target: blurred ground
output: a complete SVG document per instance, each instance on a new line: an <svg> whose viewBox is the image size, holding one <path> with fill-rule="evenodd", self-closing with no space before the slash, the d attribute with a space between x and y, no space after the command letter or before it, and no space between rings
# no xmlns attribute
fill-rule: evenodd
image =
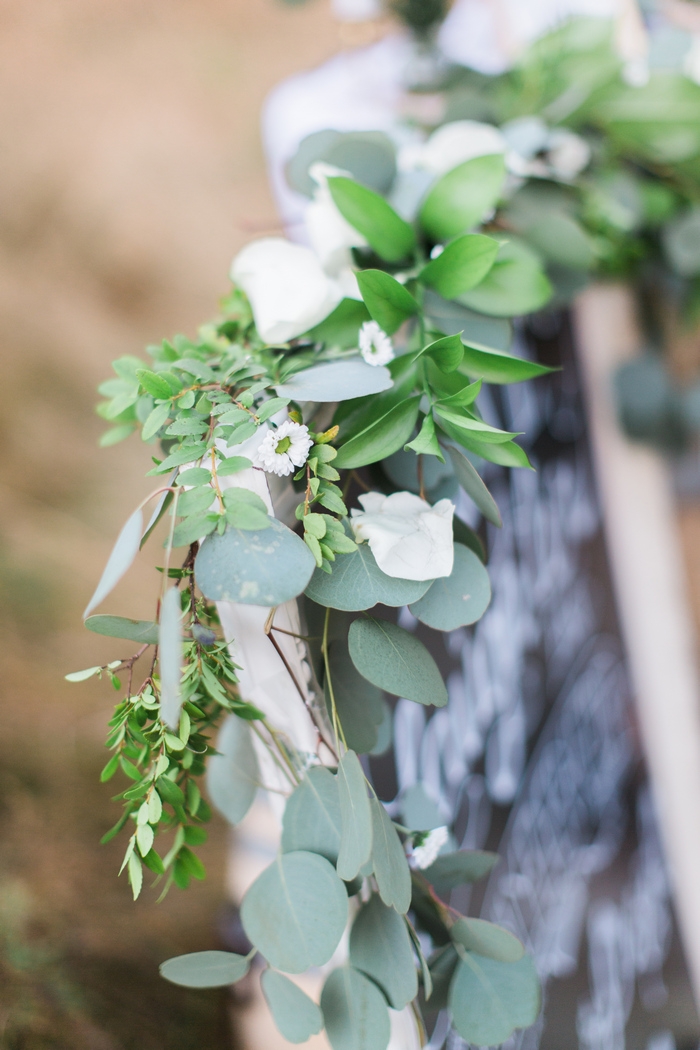
<svg viewBox="0 0 700 1050"><path fill-rule="evenodd" d="M211 879L156 906L153 892L134 906L125 880L116 878L124 844L97 845L119 812L97 779L106 756L101 743L114 694L105 683L67 684L63 674L131 651L83 631L80 615L122 522L149 487L143 478L148 458L138 440L101 452L96 445L103 424L93 415L95 385L109 374L109 361L174 331L194 332L198 323L215 313L231 257L251 235L275 229L276 219L265 176L258 134L258 115L265 93L283 77L335 52L339 40L323 3L295 9L275 0L34 0L0 0L0 445L0 691L0 1047L4 1050L210 1050L227 1045L222 994L184 994L157 976L157 963L171 954L212 946L222 896L225 829L216 823L203 853ZM135 577L109 601L107 611L151 617L149 585Z"/></svg>

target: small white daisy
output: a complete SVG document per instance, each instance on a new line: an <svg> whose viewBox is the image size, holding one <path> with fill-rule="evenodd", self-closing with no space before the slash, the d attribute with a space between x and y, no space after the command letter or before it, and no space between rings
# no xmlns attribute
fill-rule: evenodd
<svg viewBox="0 0 700 1050"><path fill-rule="evenodd" d="M395 356L393 346L390 338L380 327L376 321L368 321L363 324L359 332L359 346L362 356L366 363L372 366L379 366L388 364Z"/></svg>
<svg viewBox="0 0 700 1050"><path fill-rule="evenodd" d="M254 463L265 471L280 476L287 476L306 463L313 441L309 436L308 427L286 419L277 429L270 429L261 442L254 456Z"/></svg>
<svg viewBox="0 0 700 1050"><path fill-rule="evenodd" d="M414 836L414 844L410 850L409 858L413 867L420 869L426 869L435 861L441 848L448 840L448 829L445 825L429 832Z"/></svg>

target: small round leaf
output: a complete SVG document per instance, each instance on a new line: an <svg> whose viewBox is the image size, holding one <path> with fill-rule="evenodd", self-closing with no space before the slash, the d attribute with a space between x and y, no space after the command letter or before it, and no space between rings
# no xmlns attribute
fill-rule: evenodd
<svg viewBox="0 0 700 1050"><path fill-rule="evenodd" d="M175 984L192 988L213 988L227 986L241 980L248 972L250 961L247 957L223 951L202 951L171 958L160 965L161 976Z"/></svg>
<svg viewBox="0 0 700 1050"><path fill-rule="evenodd" d="M304 1042L323 1028L323 1017L320 1009L299 987L286 977L276 971L267 969L262 975L261 980L263 992L277 1027L283 1037L290 1042L296 1044Z"/></svg>
<svg viewBox="0 0 700 1050"><path fill-rule="evenodd" d="M491 600L491 587L487 570L474 552L459 544L455 544L453 570L449 577L436 579L423 597L410 605L410 610L421 622L434 629L442 631L451 631L461 626L472 624L482 617Z"/></svg>
<svg viewBox="0 0 700 1050"><path fill-rule="evenodd" d="M334 1050L386 1050L390 1037L390 1022L386 1001L374 983L352 967L343 967L332 972L326 980L321 997L321 1006L328 1038Z"/></svg>
<svg viewBox="0 0 700 1050"><path fill-rule="evenodd" d="M379 568L368 544L360 544L354 553L337 555L330 574L319 570L315 571L305 593L318 604L343 611L363 611L379 604L397 608L416 601L426 593L433 581L411 581L389 577Z"/></svg>
<svg viewBox="0 0 700 1050"><path fill-rule="evenodd" d="M386 906L377 895L373 895L362 907L355 918L350 935L350 961L354 967L373 979L384 992L391 1006L398 1011L414 999L418 991L417 973L408 929L404 920L394 909Z"/></svg>

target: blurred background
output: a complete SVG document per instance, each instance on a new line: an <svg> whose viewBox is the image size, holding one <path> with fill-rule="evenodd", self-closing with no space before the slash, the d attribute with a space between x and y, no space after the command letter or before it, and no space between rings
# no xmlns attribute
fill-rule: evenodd
<svg viewBox="0 0 700 1050"><path fill-rule="evenodd" d="M0 689L0 1047L33 1050L52 1047L98 1050L183 1050L229 1046L223 996L215 992L186 994L158 978L157 963L172 954L209 947L222 899L226 830L216 817L203 856L211 878L156 905L152 895L134 905L124 878L116 880L123 844L98 842L117 816L109 785L99 785L105 728L114 696L108 683L67 684L63 674L114 657L113 644L84 632L80 615L113 543L116 525L147 490L147 453L138 440L101 451L97 443L104 424L94 415L95 386L110 373L110 360L178 331L192 334L202 320L215 314L232 256L247 239L277 228L259 137L259 115L264 96L282 77L323 60L338 49L338 30L324 5L294 9L273 0L99 0L1 0L0 9L0 315L2 386L0 493ZM112 599L114 612L146 616L151 601L144 591L135 608L133 577L128 608L120 591Z"/></svg>

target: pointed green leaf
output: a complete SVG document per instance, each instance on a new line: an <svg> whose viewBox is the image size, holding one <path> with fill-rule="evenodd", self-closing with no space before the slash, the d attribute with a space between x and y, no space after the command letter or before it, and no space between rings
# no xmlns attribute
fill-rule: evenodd
<svg viewBox="0 0 700 1050"><path fill-rule="evenodd" d="M280 855L255 881L245 894L241 907L241 918L246 935L273 967L289 973L301 973L313 966L321 966L328 962L336 948L344 931L348 914L348 899L345 887L329 862L316 854L302 851Z"/></svg>
<svg viewBox="0 0 700 1050"><path fill-rule="evenodd" d="M471 377L480 378L489 383L500 385L518 382L544 375L549 374L557 369L526 360L496 349L490 348L474 342L467 342L464 348L462 370Z"/></svg>
<svg viewBox="0 0 700 1050"><path fill-rule="evenodd" d="M341 844L337 864L337 872L344 881L352 881L370 857L372 846L372 820L365 776L356 754L349 750L340 760L337 777L339 790L341 817Z"/></svg>
<svg viewBox="0 0 700 1050"><path fill-rule="evenodd" d="M253 743L253 735L248 722L234 715L228 715L222 725L216 745L218 753L208 758L207 771L207 785L209 796L213 804L232 825L239 823L250 809L258 788L260 777L257 759Z"/></svg>
<svg viewBox="0 0 700 1050"><path fill-rule="evenodd" d="M411 226L396 213L382 196L353 180L342 176L335 176L328 179L328 186L336 206L348 223L362 234L373 249L379 256L389 262L398 262L410 255L415 246L415 235Z"/></svg>
<svg viewBox="0 0 700 1050"><path fill-rule="evenodd" d="M499 242L494 238L478 234L466 234L449 243L441 253L424 267L419 276L420 281L432 288L444 298L449 300L475 287L484 279L494 263L499 250Z"/></svg>
<svg viewBox="0 0 700 1050"><path fill-rule="evenodd" d="M525 950L519 939L507 929L490 922L478 918L460 917L450 929L450 935L454 943L480 955L505 963L517 962L523 957Z"/></svg>
<svg viewBox="0 0 700 1050"><path fill-rule="evenodd" d="M141 368L137 370L135 374L138 379L141 386L146 392L159 399L170 399L173 395L170 387L166 380L157 374L150 370Z"/></svg>
<svg viewBox="0 0 700 1050"><path fill-rule="evenodd" d="M521 467L533 469L525 450L513 441L496 442L479 440L475 432L456 425L446 419L440 418L440 426L449 437L473 454L491 462L508 467Z"/></svg>
<svg viewBox="0 0 700 1050"><path fill-rule="evenodd" d="M381 690L364 679L357 671L350 657L345 639L339 639L331 644L329 654L330 673L337 714L348 748L358 753L371 753L378 741L378 730L384 719L384 704ZM330 690L327 680L324 684L327 709L331 712Z"/></svg>
<svg viewBox="0 0 700 1050"><path fill-rule="evenodd" d="M491 588L488 573L478 556L471 550L456 543L453 570L449 577L436 579L424 596L417 602L410 605L411 612L422 622L436 630L449 631L474 623L482 617L491 600Z"/></svg>
<svg viewBox="0 0 700 1050"><path fill-rule="evenodd" d="M399 1010L414 999L418 991L417 975L409 933L404 919L391 907L387 907L377 895L372 895L367 903L362 906L354 920L350 935L349 960L354 967L373 979L382 990L393 1008Z"/></svg>
<svg viewBox="0 0 700 1050"><path fill-rule="evenodd" d="M476 311L496 317L511 317L529 313L541 309L552 296L552 286L544 272L538 256L521 242L511 240L502 243L498 257L485 279L475 288L459 296L459 302Z"/></svg>
<svg viewBox="0 0 700 1050"><path fill-rule="evenodd" d="M305 851L319 854L334 864L337 860L341 837L341 809L337 780L329 770L322 766L311 768L287 801L284 812L281 844L283 852Z"/></svg>
<svg viewBox="0 0 700 1050"><path fill-rule="evenodd" d="M532 959L528 955L514 963L503 963L467 951L460 961L450 986L449 1003L455 1028L465 1040L478 1046L501 1045L516 1029L528 1027L536 1021L540 1007L540 985Z"/></svg>
<svg viewBox="0 0 700 1050"><path fill-rule="evenodd" d="M436 890L441 893L451 890L463 884L476 882L489 874L498 862L499 858L497 854L483 851L471 850L462 850L441 855L428 868L423 871L423 875Z"/></svg>
<svg viewBox="0 0 700 1050"><path fill-rule="evenodd" d="M469 459L460 450L449 446L448 452L459 484L470 497L487 520L501 528L502 522L498 507L485 484Z"/></svg>
<svg viewBox="0 0 700 1050"><path fill-rule="evenodd" d="M418 600L428 589L432 581L410 581L389 577L380 570L368 544L360 544L352 554L336 556L331 575L320 571L315 572L305 592L318 605L343 611L363 611L380 604L396 608Z"/></svg>
<svg viewBox="0 0 700 1050"><path fill-rule="evenodd" d="M434 421L432 415L428 414L424 418L419 432L415 439L404 446L404 451L410 449L418 455L432 455L437 457L440 461L444 462L444 457L437 439Z"/></svg>
<svg viewBox="0 0 700 1050"><path fill-rule="evenodd" d="M168 419L172 408L171 403L168 401L160 404L156 405L147 418L142 428L141 435L144 442L148 441L155 436Z"/></svg>
<svg viewBox="0 0 700 1050"><path fill-rule="evenodd" d="M295 984L288 978L273 970L268 969L263 972L261 979L262 989L276 1025L283 1038L294 1044L305 1042L313 1035L319 1033L323 1027L323 1018L320 1008Z"/></svg>
<svg viewBox="0 0 700 1050"><path fill-rule="evenodd" d="M140 507L132 514L123 527L114 546L97 587L84 612L83 619L87 618L94 608L98 606L111 591L130 567L139 550L143 526L143 516Z"/></svg>
<svg viewBox="0 0 700 1050"><path fill-rule="evenodd" d="M189 988L212 988L228 986L242 979L249 971L250 961L247 957L224 951L202 951L171 958L160 965L160 975L172 983Z"/></svg>
<svg viewBox="0 0 700 1050"><path fill-rule="evenodd" d="M411 880L410 871L404 850L396 830L382 803L376 797L371 800L372 820L372 865L381 898L387 906L395 908L402 915L407 912L411 902Z"/></svg>
<svg viewBox="0 0 700 1050"><path fill-rule="evenodd" d="M334 466L339 469L350 469L371 464L387 457L402 448L411 437L418 415L420 400L420 394L399 402L384 415L353 436L340 447Z"/></svg>
<svg viewBox="0 0 700 1050"><path fill-rule="evenodd" d="M455 371L461 363L464 355L464 349L460 335L456 334L446 336L433 342L422 350L418 356L426 355L432 359L443 373L450 373Z"/></svg>
<svg viewBox="0 0 700 1050"><path fill-rule="evenodd" d="M405 287L384 271L369 269L357 272L356 276L363 299L372 317L388 335L392 335L405 320L419 312L419 305Z"/></svg>
<svg viewBox="0 0 700 1050"><path fill-rule="evenodd" d="M354 968L348 966L332 971L325 982L321 998L321 1006L327 1035L333 1050L386 1050L389 1043L391 1028L386 1001L375 984Z"/></svg>
<svg viewBox="0 0 700 1050"><path fill-rule="evenodd" d="M466 431L477 440L485 443L506 444L519 434L505 431L494 427L482 420L471 415L469 410L458 407L437 403L434 408L441 421L445 420L454 426Z"/></svg>
<svg viewBox="0 0 700 1050"><path fill-rule="evenodd" d="M444 706L447 702L447 692L439 670L433 658L423 644L413 635L392 623L367 617L353 622L349 632L349 649L352 660L360 674L374 684L390 693L425 705Z"/></svg>
<svg viewBox="0 0 700 1050"><path fill-rule="evenodd" d="M158 643L158 624L152 621L143 621L105 614L89 616L85 622L85 627L96 634L130 640L144 644L152 645Z"/></svg>
<svg viewBox="0 0 700 1050"><path fill-rule="evenodd" d="M480 222L495 205L500 197L506 174L505 162L501 153L478 157L464 162L441 177L430 190L422 206L420 217L422 225L429 235L438 241L445 241L463 233Z"/></svg>

